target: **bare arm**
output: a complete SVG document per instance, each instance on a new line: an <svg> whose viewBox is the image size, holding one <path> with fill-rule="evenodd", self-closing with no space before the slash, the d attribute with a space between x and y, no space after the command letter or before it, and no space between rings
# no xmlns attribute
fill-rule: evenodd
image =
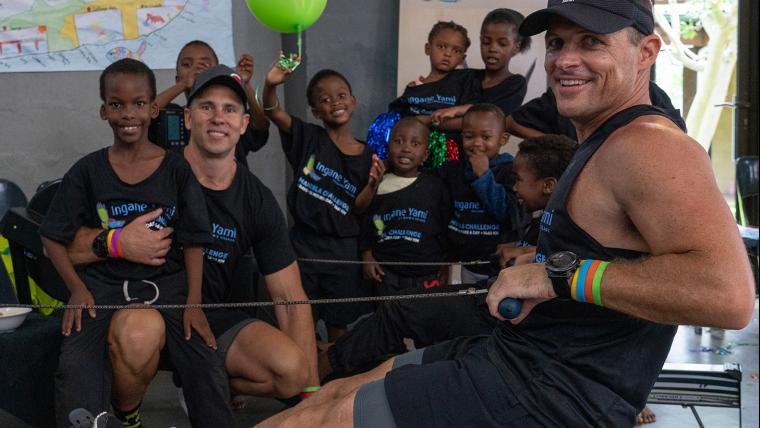
<svg viewBox="0 0 760 428"><path fill-rule="evenodd" d="M159 93L156 97L156 103L160 109L165 107L169 104L176 98L182 94L188 88L184 82L180 81L163 91Z"/></svg>
<svg viewBox="0 0 760 428"><path fill-rule="evenodd" d="M209 66L208 64L200 63L195 65L191 71L187 73L186 77L182 80L178 81L173 85L160 93L156 97L156 102L159 108L164 108L176 98L185 92L191 89L195 79L199 74Z"/></svg>
<svg viewBox="0 0 760 428"><path fill-rule="evenodd" d="M666 324L688 324L736 329L743 328L750 320L754 303L754 283L746 254L734 220L716 185L707 154L696 142L676 131L663 132L661 127L643 125L629 127L598 153L599 179L612 196L611 209L620 209L639 235L650 256L638 261L613 261L606 269L601 285L601 295L604 306L639 318ZM489 308L496 317L498 301L507 296L525 299L522 314L512 322L519 323L536 304L555 297L542 264L530 264L502 271L488 298ZM613 237L600 230L593 231L592 222L578 224L604 245L614 247Z"/></svg>
<svg viewBox="0 0 760 428"><path fill-rule="evenodd" d="M677 131L666 137L639 126L635 135L629 133L621 138L636 138L635 153L631 151L632 144L615 144L606 156L619 160L616 165L608 163L605 175L611 178L609 185L620 204L649 247L652 256L641 262L617 263L605 272L603 287L605 305L613 309L652 321L671 324L688 324L738 329L749 323L754 303L754 285L748 259L735 222L716 184L708 155L696 142Z"/></svg>
<svg viewBox="0 0 760 428"><path fill-rule="evenodd" d="M154 231L145 226L147 222L161 214L162 210L158 209L138 217L123 228L119 238L121 246L123 257L132 262L156 266L162 265L165 261L165 256L168 252L172 242L169 237L173 231L173 228L165 228L158 231ZM104 230L102 229L81 227L77 232L72 242L66 247L69 257L74 265L82 265L104 260L97 257L92 251L92 244L95 237Z"/></svg>
<svg viewBox="0 0 760 428"><path fill-rule="evenodd" d="M202 283L203 261L203 248L199 245L191 245L185 244L183 249L184 255L185 267L187 278L187 305L193 305L202 303L202 296L201 291ZM216 342L205 315L202 309L198 308L185 308L183 315L184 333L185 339L189 339L194 329L209 347L216 349Z"/></svg>
<svg viewBox="0 0 760 428"><path fill-rule="evenodd" d="M316 351L317 350L314 326L310 305L277 305L275 309L275 314L281 330L296 343L306 356L309 366L309 372L308 385L312 386L319 385ZM307 297L301 285L300 274L297 263L294 262L288 266L264 277L265 283L273 301L282 300L305 300Z"/></svg>
<svg viewBox="0 0 760 428"><path fill-rule="evenodd" d="M372 155L372 163L367 184L356 197L354 211L358 214L364 213L369 207L377 191L379 185L385 172L385 164L376 155Z"/></svg>
<svg viewBox="0 0 760 428"><path fill-rule="evenodd" d="M262 106L265 113L275 124L282 132L290 132L292 124L292 118L285 110L281 108L276 92L276 87L285 82L293 70L281 67L276 60L266 77L265 84L262 94ZM292 59L299 60L298 56L294 55Z"/></svg>
<svg viewBox="0 0 760 428"><path fill-rule="evenodd" d="M507 116L505 129L509 134L514 135L523 139L535 137L539 137L545 135L541 131L518 124L511 116Z"/></svg>
<svg viewBox="0 0 760 428"><path fill-rule="evenodd" d="M250 83L254 72L254 61L253 57L247 54L242 54L238 60L236 70L243 80L244 84L244 88L247 96L251 114L251 119L250 126L254 129L261 130L265 130L269 128L270 123L259 103L254 89Z"/></svg>
<svg viewBox="0 0 760 428"><path fill-rule="evenodd" d="M41 237L44 248L48 256L69 290L71 295L70 299L68 303L74 305L94 305L95 302L93 297L74 269L74 267L66 252L66 247L62 244L44 237ZM74 327L76 331L81 331L81 323L82 309L65 309L62 324L62 334L66 336L70 335L72 326ZM95 318L96 314L95 309L89 309L88 313L91 318Z"/></svg>

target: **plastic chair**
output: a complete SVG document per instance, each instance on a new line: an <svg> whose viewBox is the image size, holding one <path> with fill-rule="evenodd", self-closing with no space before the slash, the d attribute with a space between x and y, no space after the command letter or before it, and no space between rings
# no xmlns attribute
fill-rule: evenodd
<svg viewBox="0 0 760 428"><path fill-rule="evenodd" d="M0 178L0 219L4 216L10 207L26 207L28 202L28 201L25 195L18 185L11 181L6 179Z"/></svg>

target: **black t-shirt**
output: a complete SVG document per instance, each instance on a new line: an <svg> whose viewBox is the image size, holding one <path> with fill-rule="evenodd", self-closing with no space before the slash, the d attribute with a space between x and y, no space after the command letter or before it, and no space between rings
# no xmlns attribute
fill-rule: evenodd
<svg viewBox="0 0 760 428"><path fill-rule="evenodd" d="M443 260L445 255L446 225L450 216L451 206L444 183L438 177L422 173L413 183L402 189L375 197L363 220L362 229L362 250L372 248L373 257L378 261L438 262ZM401 276L416 277L434 274L439 270L439 266L401 266L389 265L383 267Z"/></svg>
<svg viewBox="0 0 760 428"><path fill-rule="evenodd" d="M513 231L521 218L522 211L519 207L511 190L514 184L514 175L512 171L512 162L505 162L494 166L490 168L497 184L503 186L509 199L508 206L507 221L500 221L485 208L485 204L471 186L465 172L467 160L451 161L440 169L440 174L444 181L449 192L453 207L453 213L448 225L449 259L453 261L463 261L488 260L490 256L495 250L497 245L505 240L514 241L517 234ZM486 273L489 268L478 266L469 266L469 270Z"/></svg>
<svg viewBox="0 0 760 428"><path fill-rule="evenodd" d="M108 148L103 148L80 159L65 175L40 229L40 234L57 242L70 243L80 227L111 229L123 227L137 217L158 208L163 208L163 213L147 224L151 229L159 230L165 227L174 227L172 245L164 265L155 267L131 262L123 259L109 259L82 267L83 272L105 280L152 280L184 269L184 260L181 249L181 244L205 244L211 241L208 217L203 193L188 163L179 155L167 151L159 167L146 179L136 184L124 183L113 170L108 160Z"/></svg>
<svg viewBox="0 0 760 428"><path fill-rule="evenodd" d="M269 130L260 130L254 127L252 119L245 131L241 136L235 148L235 157L245 169L250 169L247 162L247 154L258 151L266 145L269 137ZM157 125L157 120L152 120L150 127L149 135L151 141L158 143L161 139L159 135L160 131ZM166 109L182 110L185 108L173 103L166 105ZM184 135L184 144L187 145L190 137L190 130L186 129ZM176 147L177 151L181 153L183 147Z"/></svg>
<svg viewBox="0 0 760 428"><path fill-rule="evenodd" d="M232 183L226 190L203 189L208 207L213 242L204 247L204 274L203 297L205 303L217 303L226 301L234 284L235 273L241 259L252 247L260 270L265 275L276 272L290 265L296 258L288 237L287 227L282 213L271 191L256 177L246 169L238 167Z"/></svg>
<svg viewBox="0 0 760 428"><path fill-rule="evenodd" d="M522 105L527 89L527 81L522 75L516 74L511 75L495 86L488 88L483 88L482 83L485 76L485 71L481 69L471 69L466 70L467 78L461 104L490 103L496 105L503 111L505 115L509 115L516 110Z"/></svg>
<svg viewBox="0 0 760 428"><path fill-rule="evenodd" d="M676 330L676 326L657 324L600 306L568 299L551 299L536 306L519 325L501 322L494 331L489 352L491 362L497 367L520 402L543 426L567 426L569 421L574 426L632 426L637 413L641 410L667 356ZM540 232L535 261L544 262L547 256L559 251L574 251L580 258L601 260L640 259L644 254L633 250L605 247L575 223L568 213L567 202L578 176L592 157L612 133L639 117L646 115L668 116L662 109L647 105L638 105L617 113L595 131L580 145L567 169L555 187L541 218ZM661 284L664 291L671 284Z"/></svg>
<svg viewBox="0 0 760 428"><path fill-rule="evenodd" d="M281 140L286 157L294 172L295 177L287 196L288 207L297 227L304 227L315 234L342 237L357 237L359 233L359 222L353 211L355 199L367 183L372 160L370 148L366 146L360 155L347 155L341 152L330 138L325 129L320 126L304 122L293 116L290 133L281 132Z"/></svg>
<svg viewBox="0 0 760 428"><path fill-rule="evenodd" d="M570 120L560 115L557 110L556 99L551 89L548 89L543 95L530 101L511 114L513 120L522 126L540 131L547 134L561 134L576 140L577 136L576 131ZM662 108L674 123L685 132L686 126L679 110L674 108L668 95L651 80L649 86L649 94L652 105Z"/></svg>
<svg viewBox="0 0 760 428"><path fill-rule="evenodd" d="M403 116L431 115L435 110L451 107L462 104L462 97L464 93L464 88L469 76L468 70L455 70L439 80L434 82L420 84L412 87L407 86L402 95L398 98L389 104L389 110L394 110L399 112Z"/></svg>

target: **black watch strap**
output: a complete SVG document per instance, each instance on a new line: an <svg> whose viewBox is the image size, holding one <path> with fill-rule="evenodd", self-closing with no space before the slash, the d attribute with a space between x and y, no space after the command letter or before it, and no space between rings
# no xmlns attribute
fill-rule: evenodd
<svg viewBox="0 0 760 428"><path fill-rule="evenodd" d="M92 250L95 255L100 258L108 258L109 255L107 242L108 230L104 230L97 235L93 241L92 246Z"/></svg>
<svg viewBox="0 0 760 428"><path fill-rule="evenodd" d="M563 276L549 276L553 286L553 289L558 298L569 299L571 296L570 288L569 277Z"/></svg>

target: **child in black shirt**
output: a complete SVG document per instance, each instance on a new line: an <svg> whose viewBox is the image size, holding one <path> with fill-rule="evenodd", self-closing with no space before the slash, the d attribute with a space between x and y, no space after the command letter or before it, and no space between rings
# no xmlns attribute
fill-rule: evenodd
<svg viewBox="0 0 760 428"><path fill-rule="evenodd" d="M538 239L540 218L547 203L559 179L575 153L578 144L573 140L563 135L547 134L543 136L525 139L519 145L519 150L513 162L513 169L515 176L514 193L528 215L525 222L518 229L518 237L516 241L496 246L502 268L523 262L530 263L535 253L535 246Z"/></svg>
<svg viewBox="0 0 760 428"><path fill-rule="evenodd" d="M430 73L425 77L421 77L407 86L403 94L389 105L389 109L397 111L403 116L415 115L430 116L435 110L454 106L461 103L466 75L455 71L464 61L470 42L466 29L452 21L446 22L440 21L434 25L429 34L424 53L430 57Z"/></svg>
<svg viewBox="0 0 760 428"><path fill-rule="evenodd" d="M201 304L202 245L210 241L209 222L201 189L190 167L182 157L153 145L147 138L149 121L157 115L155 79L151 70L139 61L124 59L109 66L101 75L100 86L102 101L100 116L113 128L114 140L113 146L89 154L76 163L65 175L40 230L46 251L71 293L70 305L152 304ZM229 392L223 365L213 349L216 345L203 311L195 307L182 310L159 310L166 325L166 347L179 376L191 392L187 399L205 403L203 414L190 414L194 426L230 425ZM64 313L62 330L64 335L57 377L57 402L59 425L64 426L69 411L82 406L96 412L107 409L110 395L103 376L108 373L106 362L108 349L106 340L113 311L89 309L84 317L81 309L67 309ZM162 209L161 214L146 225L153 229L174 228L176 236L163 266L149 266L122 260L119 239L122 227L133 219L158 208ZM106 260L74 270L65 246L72 241L77 230L82 227L102 227L103 231L96 239L97 255ZM118 418L139 427L139 401L135 401L135 392L119 382L118 371L114 369L114 406Z"/></svg>
<svg viewBox="0 0 760 428"><path fill-rule="evenodd" d="M438 177L420 172L421 164L429 157L427 148L429 129L414 117L406 117L397 122L391 132L388 150L391 170L386 172L378 187L377 193L363 221L363 229L361 247L363 260L371 263L364 265L364 277L379 283L379 294L384 295L398 292L408 288L427 289L441 285L440 266L415 266L383 265L383 262L403 261L408 262L438 262L444 259L446 224L450 214L450 203L444 184Z"/></svg>
<svg viewBox="0 0 760 428"><path fill-rule="evenodd" d="M461 160L450 162L440 170L453 202L453 215L448 225L449 257L455 261L466 261L487 260L507 233L512 231L521 223L522 211L511 189L514 183L511 155L498 153L506 143L509 135L504 131L504 114L498 107L491 104L476 104L469 109L464 117L462 134L465 156ZM462 282L471 283L490 276L494 270L487 265L470 265L462 268Z"/></svg>
<svg viewBox="0 0 760 428"><path fill-rule="evenodd" d="M264 110L280 131L284 152L296 176L287 196L288 207L295 221L290 238L299 257L344 260L358 260L359 221L354 211L361 212L367 208L384 169L381 162L372 156L367 145L351 137L349 125L356 103L350 85L343 75L333 70L321 70L311 79L307 88L307 98L314 116L323 122L324 127L306 123L280 108L275 86L285 82L292 71L277 62L267 75L263 95ZM303 288L310 298L351 297L361 295L360 282L361 274L358 265L343 264L339 266L306 262L300 264ZM361 305L322 305L314 307L315 319L323 319L328 327L328 339L332 341L344 332L346 327L360 315Z"/></svg>
<svg viewBox="0 0 760 428"><path fill-rule="evenodd" d="M383 302L372 316L365 318L319 357L320 376L353 374L384 361L388 355L405 351L404 338L411 338L418 348L462 336L473 336L491 333L498 321L488 313L484 296L474 296L462 298L435 298L412 301L395 301ZM516 241L498 246L502 267L508 263L530 263L538 241L540 216L560 177L569 164L578 144L563 135L547 135L522 141L513 163L513 168L516 178L514 189L517 199L527 213L539 214L528 219L518 228ZM450 290L464 290L474 285L466 282L459 285L452 285Z"/></svg>
<svg viewBox="0 0 760 428"><path fill-rule="evenodd" d="M194 40L185 44L181 49L177 57L176 66L175 84L157 95L156 102L160 109L183 109L178 105L171 102L183 92L187 98L197 76L204 70L219 64L218 57L211 46L200 40ZM264 147L268 140L269 134L269 121L256 100L255 92L251 84L254 68L253 58L247 54L242 54L238 60L235 70L242 78L248 99L252 101L246 106L252 116L245 133L241 135L240 139L235 149L235 158L248 170L247 155ZM184 134L186 145L189 140L189 126ZM151 137L155 138L157 129L151 129Z"/></svg>
<svg viewBox="0 0 760 428"><path fill-rule="evenodd" d="M500 8L489 12L483 20L480 32L480 53L486 69L469 69L460 71L466 75L461 103L457 106L436 110L432 115L432 123L451 131L460 131L462 126L461 116L475 103L488 103L496 105L507 115L521 106L527 90L527 81L523 76L509 71L510 60L516 55L530 49L530 38L521 36L517 30L524 19L523 15L511 9Z"/></svg>

